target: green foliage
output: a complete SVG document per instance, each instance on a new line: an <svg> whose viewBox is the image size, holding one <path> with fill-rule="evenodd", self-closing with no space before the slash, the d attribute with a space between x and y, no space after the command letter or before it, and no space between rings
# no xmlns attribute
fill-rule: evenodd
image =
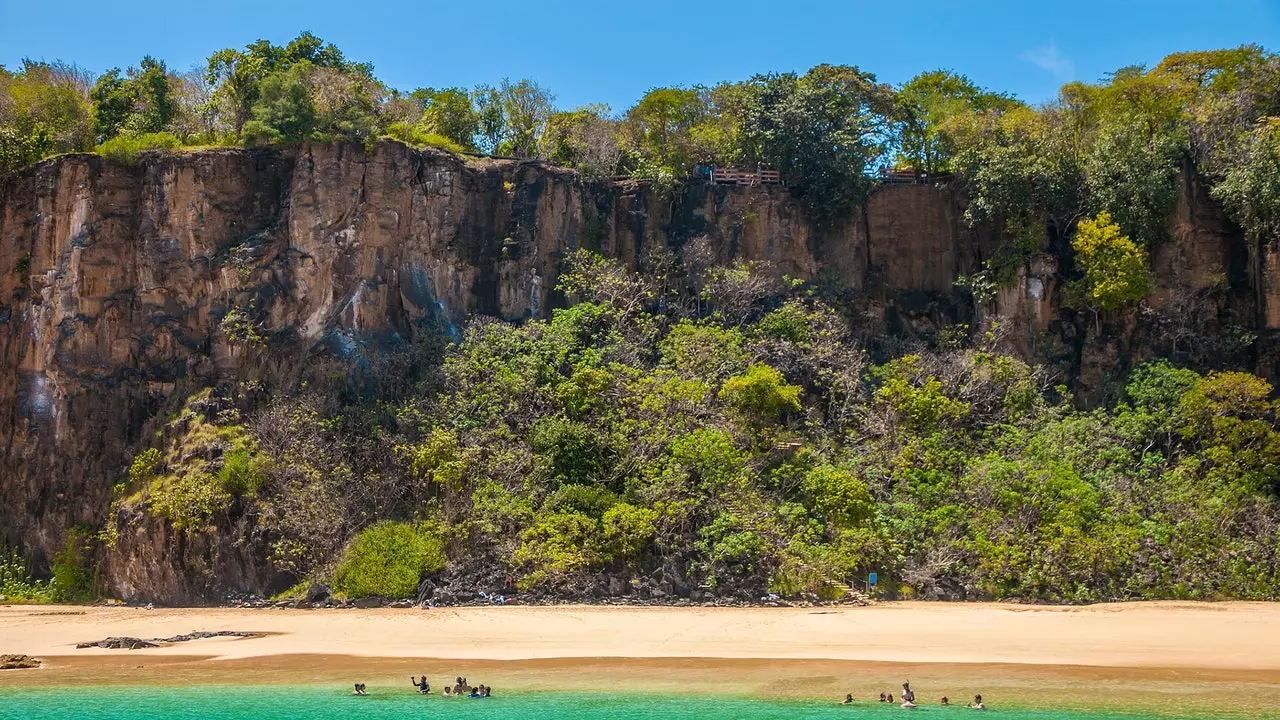
<svg viewBox="0 0 1280 720"><path fill-rule="evenodd" d="M243 133L247 143L296 143L308 139L315 130L317 123L317 107L308 87L312 69L308 63L300 62L289 69L267 75L261 82L258 92L258 98L251 108L251 120L245 123Z"/></svg>
<svg viewBox="0 0 1280 720"><path fill-rule="evenodd" d="M422 113L416 127L428 135L442 137L457 147L467 149L473 148L474 138L479 130L479 117L473 105L470 93L466 89L454 87L441 89L423 88L414 91L410 97L422 107Z"/></svg>
<svg viewBox="0 0 1280 720"><path fill-rule="evenodd" d="M385 135L418 149L433 147L441 149L454 154L461 154L465 152L465 148L447 137L436 133L427 131L423 125L412 125L402 122L392 124L387 127Z"/></svg>
<svg viewBox="0 0 1280 720"><path fill-rule="evenodd" d="M400 598L415 596L420 582L425 576L441 571L447 564L443 543L437 529L431 525L384 521L364 529L351 540L334 572L333 589L336 594L350 598L373 596Z"/></svg>
<svg viewBox="0 0 1280 720"><path fill-rule="evenodd" d="M248 308L232 307L219 322L219 328L223 333L229 343L250 347L266 346L266 337L262 334L260 326L254 321L254 307L251 302Z"/></svg>
<svg viewBox="0 0 1280 720"><path fill-rule="evenodd" d="M865 523L873 516L874 500L867 486L846 470L825 463L806 472L801 483L802 492L809 498L813 508L835 526L844 529L858 526Z"/></svg>
<svg viewBox="0 0 1280 720"><path fill-rule="evenodd" d="M0 182L52 154L88 150L93 144L93 109L87 95L91 78L85 71L73 65L23 60L21 67L16 73L0 67Z"/></svg>
<svg viewBox="0 0 1280 720"><path fill-rule="evenodd" d="M148 506L151 513L169 520L175 530L194 535L206 529L214 515L227 509L233 496L219 481L218 477L209 473L191 472L179 475L152 488L148 496Z"/></svg>
<svg viewBox="0 0 1280 720"><path fill-rule="evenodd" d="M217 474L218 484L225 490L233 495L250 496L257 494L265 481L264 472L266 458L247 449L238 449L223 455L222 465Z"/></svg>
<svg viewBox="0 0 1280 720"><path fill-rule="evenodd" d="M1110 215L1104 211L1096 219L1080 221L1072 246L1076 253L1076 259L1083 271L1083 277L1078 286L1078 290L1086 306L1101 310L1113 310L1138 301L1150 293L1151 283L1147 267L1147 253L1121 233L1120 227L1113 222Z"/></svg>
<svg viewBox="0 0 1280 720"><path fill-rule="evenodd" d="M881 382L874 394L875 403L890 411L895 426L905 428L917 433L925 434L964 417L971 410L968 404L949 397L939 379L922 371L919 356L909 355L875 369L873 374Z"/></svg>
<svg viewBox="0 0 1280 720"><path fill-rule="evenodd" d="M618 560L633 558L644 550L654 539L657 533L659 517L658 512L650 508L638 507L625 503L619 503L604 512L602 518L602 528L605 553L608 558Z"/></svg>
<svg viewBox="0 0 1280 720"><path fill-rule="evenodd" d="M845 218L867 197L872 185L865 172L884 156L894 141L895 127L891 119L895 108L894 89L876 82L875 76L850 66L817 65L801 77L791 73L753 78L751 102L747 107L742 130L748 160L754 159L778 170L817 221L831 221Z"/></svg>
<svg viewBox="0 0 1280 720"><path fill-rule="evenodd" d="M950 123L965 113L995 113L1008 111L1018 107L1019 103L1008 95L986 91L973 84L969 78L949 71L939 70L919 74L900 88L897 99L903 110L904 119L898 161L899 165L932 173L941 173L953 170L952 163L956 150L953 136L948 132Z"/></svg>
<svg viewBox="0 0 1280 720"><path fill-rule="evenodd" d="M654 178L664 174L677 179L686 175L694 159L693 130L704 117L707 110L698 89L658 88L649 91L627 114L625 124L627 135L627 148L637 165L648 169L644 172Z"/></svg>
<svg viewBox="0 0 1280 720"><path fill-rule="evenodd" d="M526 588L543 583L553 583L599 562L598 550L600 529L598 521L580 513L574 512L556 512L541 516L526 530L521 534L520 543L513 558L516 564L525 568L525 574L520 584Z"/></svg>
<svg viewBox="0 0 1280 720"><path fill-rule="evenodd" d="M235 497L251 499L262 493L272 462L245 426L233 422L239 415L210 417L195 409L211 402L212 392L206 389L189 397L185 406L160 433L161 446L148 448L138 453L131 462L128 483L119 487L120 502L127 507L144 505L151 514L168 520L177 531L192 535L208 530L230 507Z"/></svg>
<svg viewBox="0 0 1280 720"><path fill-rule="evenodd" d="M583 177L590 179L606 178L618 174L623 158L623 148L619 141L620 123L610 117L608 106L592 105L569 112L555 112L549 116L545 130L539 140L539 156L554 163L576 168Z"/></svg>
<svg viewBox="0 0 1280 720"><path fill-rule="evenodd" d="M0 548L0 595L6 603L37 603L54 601L49 583L40 581L33 578L29 564L16 548Z"/></svg>
<svg viewBox="0 0 1280 720"><path fill-rule="evenodd" d="M776 420L786 413L800 410L799 394L801 390L799 386L787 384L781 373L764 363L755 363L749 367L745 373L728 378L721 389L720 396L729 406L739 411L764 420Z"/></svg>
<svg viewBox="0 0 1280 720"><path fill-rule="evenodd" d="M1259 241L1271 242L1280 236L1280 118L1267 118L1260 121L1257 127L1245 136L1243 154L1238 156L1226 172L1223 181L1213 188L1213 195L1224 204L1250 236Z"/></svg>
<svg viewBox="0 0 1280 720"><path fill-rule="evenodd" d="M149 484L157 478L157 472L161 459L161 452L155 448L149 448L134 457L129 470L129 478L132 483L139 486Z"/></svg>
<svg viewBox="0 0 1280 720"><path fill-rule="evenodd" d="M130 135L118 135L108 140L97 147L96 151L105 158L121 164L130 165L135 165L139 160L141 153L149 151L172 151L181 147L181 142L168 132L158 132L138 136Z"/></svg>
<svg viewBox="0 0 1280 720"><path fill-rule="evenodd" d="M63 550L54 555L52 566L52 578L50 582L50 594L55 601L65 603L89 601L94 598L94 575L91 563L92 548L90 542L92 535L78 527L68 530Z"/></svg>
<svg viewBox="0 0 1280 720"><path fill-rule="evenodd" d="M480 85L471 94L478 118L480 149L491 154L536 157L538 141L554 108L554 95L528 78L514 83L505 78L496 86Z"/></svg>
<svg viewBox="0 0 1280 720"><path fill-rule="evenodd" d="M614 493L604 488L571 484L567 484L560 487L547 497L543 505L544 512L579 513L595 519L601 519L607 512L620 503L621 499Z"/></svg>

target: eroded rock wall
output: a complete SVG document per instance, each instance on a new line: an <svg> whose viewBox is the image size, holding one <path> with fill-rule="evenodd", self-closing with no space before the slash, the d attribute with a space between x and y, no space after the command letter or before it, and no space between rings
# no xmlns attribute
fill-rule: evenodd
<svg viewBox="0 0 1280 720"><path fill-rule="evenodd" d="M549 313L561 257L584 244L636 266L649 247L676 247L704 235L720 262L759 260L797 278L832 273L878 330L890 333L928 332L950 323L1005 317L1010 343L1031 360L1044 360L1087 389L1145 357L1164 352L1141 323L1081 318L1062 309L1059 261L1046 254L1021 269L1016 282L979 307L953 287L957 276L976 272L1002 242L998 234L963 222L964 199L956 188L919 185L886 186L875 193L860 216L834 227L815 227L783 188L691 185L670 199L634 183L585 184L572 172L530 163L463 160L387 142L370 151L350 145L146 155L136 168L112 164L96 156L67 156L45 163L4 191L0 217L0 507L0 536L47 559L58 548L67 527L102 527L114 484L124 478L132 455L163 420L163 410L195 389L228 377L283 379L308 356L358 353L412 336L423 323L456 327L476 313L517 320ZM1254 360L1270 375L1270 338L1280 319L1274 257L1250 248L1198 184L1188 181L1173 220L1173 239L1153 252L1156 310L1193 296L1208 323L1230 320L1259 334ZM105 572L108 586L120 596L196 603L222 589L259 590L271 573L255 548L207 538L192 542L149 520L124 537ZM269 336L268 353L230 344L218 324L232 308L251 315Z"/></svg>

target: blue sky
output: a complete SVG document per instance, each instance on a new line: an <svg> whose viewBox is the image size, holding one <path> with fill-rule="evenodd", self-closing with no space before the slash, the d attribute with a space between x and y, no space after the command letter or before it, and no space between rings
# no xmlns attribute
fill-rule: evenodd
<svg viewBox="0 0 1280 720"><path fill-rule="evenodd" d="M856 65L896 84L923 70L948 68L968 75L980 84L1036 102L1052 97L1061 83L1075 79L1093 81L1124 64L1153 64L1169 52L1257 43L1280 50L1280 0L916 0L909 2L846 0L741 0L723 3L706 0L490 0L486 2L334 2L330 0L214 0L202 3L177 0L0 0L0 63L12 67L25 57L74 61L94 71L134 64L146 52L183 71L201 62L211 51L264 38L282 44L305 28L340 47L349 58L374 62L377 76L392 87L471 85L529 76L556 94L562 107L602 101L624 110L649 88L743 79L759 72L801 70L822 62Z"/></svg>

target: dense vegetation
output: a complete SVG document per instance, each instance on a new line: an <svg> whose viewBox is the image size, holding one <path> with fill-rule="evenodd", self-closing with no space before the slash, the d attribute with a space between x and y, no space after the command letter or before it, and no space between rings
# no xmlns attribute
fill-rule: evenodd
<svg viewBox="0 0 1280 720"><path fill-rule="evenodd" d="M455 344L427 338L384 359L385 367L356 371L364 395L323 389L324 374L345 383L346 373L323 369L299 393L281 393L249 422L206 392L172 421L168 452L146 451L135 464L136 503L194 533L248 509L277 566L299 578L331 581L339 593L411 595L417 581L447 566L492 591L510 577L521 590L581 595L620 579L614 594L637 586L678 595L758 597L764 593L838 595L842 585L874 570L898 596L1076 601L1131 598L1275 598L1280 593L1280 440L1271 386L1253 375L1228 371L1200 373L1158 361L1139 367L1111 408L1083 411L1039 370L1005 353L998 326L939 348L892 352L879 337L868 350L857 327L817 284L779 281L767 266L691 267L689 246L683 255L649 259L649 273L633 273L583 250L568 258L560 286L575 302L548 319L516 325L477 318ZM224 387L227 398L258 391L241 383ZM233 466L252 478L228 482Z"/></svg>
<svg viewBox="0 0 1280 720"><path fill-rule="evenodd" d="M117 510L135 523L149 515L188 533L217 531L246 516L275 567L301 581L324 580L342 594L409 594L419 578L450 572L560 594L645 592L685 595L839 594L842 584L875 570L897 596L1031 598L1058 601L1159 597L1280 597L1280 438L1270 384L1222 365L1249 340L1173 333L1187 367L1151 361L1120 382L1105 408L1079 410L1065 385L1009 354L998 326L948 329L930 346L896 343L865 323L829 282L790 280L761 265L714 266L696 238L677 250L654 250L637 274L583 251L567 259L559 286L569 303L550 318L516 326L478 318L453 335L424 331L413 344L347 365L317 366L304 384L270 389L248 381L194 394L137 458L118 493ZM1095 319L1137 312L1151 286L1147 251L1166 239L1180 174L1197 173L1255 244L1280 238L1280 58L1258 47L1172 55L1154 68L1123 68L1097 84L1071 83L1054 102L1034 108L945 71L925 73L895 89L856 67L826 66L710 87L653 89L621 115L601 105L560 111L551 94L530 80L478 87L394 91L332 46L305 33L283 48L263 42L215 53L198 73L175 74L154 58L96 78L73 66L29 62L16 71L0 70L0 175L12 174L54 153L90 150L127 164L146 151L196 146L394 138L413 145L544 159L595 177L629 175L668 189L705 165L777 168L817 223L841 222L861 204L887 166L956 177L969 195L968 220L1000 227L1010 242L962 284L980 303L1042 253L1061 259L1065 301ZM245 313L221 321L226 339L256 353L267 342ZM65 553L66 597L85 587L82 541L77 535ZM0 569L0 579L24 593L44 592L24 575Z"/></svg>
<svg viewBox="0 0 1280 720"><path fill-rule="evenodd" d="M973 192L972 217L997 219L1028 237L991 268L998 274L1036 250L1036 228L1048 225L1057 238L1068 238L1079 220L1106 211L1139 247L1161 240L1176 191L1175 177L1189 162L1215 181L1215 192L1253 235L1273 235L1280 227L1280 196L1273 179L1280 164L1280 58L1259 47L1171 55L1154 68L1121 68L1099 84L1068 83L1056 100L1036 109L947 71L926 72L897 88L856 67L820 65L803 74L771 74L709 87L655 87L623 113L602 105L560 110L553 94L530 79L464 88L390 89L376 79L371 65L348 60L339 49L306 32L282 47L263 41L213 52L203 67L179 74L149 55L125 71L112 68L98 77L74 65L26 61L16 71L0 68L0 177L54 154L94 150L125 163L144 150L195 146L395 138L414 145L542 159L576 168L588 177L631 175L667 188L702 166L775 167L818 220L835 221L848 215L871 190L876 169L893 166L936 174L960 171Z"/></svg>

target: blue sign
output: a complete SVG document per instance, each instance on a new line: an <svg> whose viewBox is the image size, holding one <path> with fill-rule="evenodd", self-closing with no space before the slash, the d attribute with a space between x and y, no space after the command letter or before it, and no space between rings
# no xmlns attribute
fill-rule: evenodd
<svg viewBox="0 0 1280 720"><path fill-rule="evenodd" d="M869 573L868 580L868 586L875 586L877 583L877 573Z"/></svg>

